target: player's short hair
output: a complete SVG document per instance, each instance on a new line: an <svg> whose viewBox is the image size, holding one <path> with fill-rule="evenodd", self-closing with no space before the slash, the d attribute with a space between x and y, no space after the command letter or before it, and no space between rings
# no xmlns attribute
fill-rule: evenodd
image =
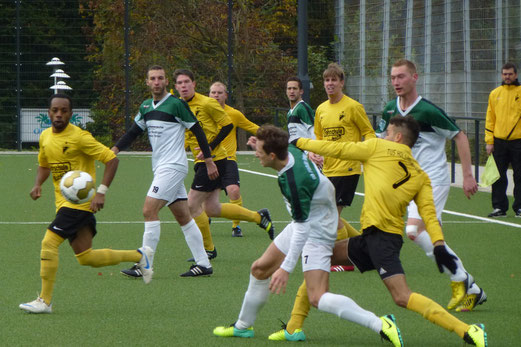
<svg viewBox="0 0 521 347"><path fill-rule="evenodd" d="M505 70L513 69L515 74L517 74L517 68L515 64L511 62L509 62L505 63L502 67L502 71Z"/></svg>
<svg viewBox="0 0 521 347"><path fill-rule="evenodd" d="M289 136L287 132L273 125L265 124L260 127L257 131L256 136L258 140L264 141L263 149L267 154L274 153L279 160L286 160L288 153L288 144Z"/></svg>
<svg viewBox="0 0 521 347"><path fill-rule="evenodd" d="M404 139L404 144L405 144L412 148L416 142L419 136L420 128L419 123L415 120L413 116L409 115L404 117L402 116L396 116L391 118L389 122L391 124L400 132L401 132Z"/></svg>
<svg viewBox="0 0 521 347"><path fill-rule="evenodd" d="M165 71L165 70L162 66L155 64L156 65L152 65L148 67L146 74L146 78L148 78L148 75L149 71L156 70L161 70Z"/></svg>
<svg viewBox="0 0 521 347"><path fill-rule="evenodd" d="M189 77L192 82L195 81L194 75L193 72L187 69L176 69L173 74L174 82L177 83L177 78L181 75L185 75Z"/></svg>
<svg viewBox="0 0 521 347"><path fill-rule="evenodd" d="M343 81L345 77L345 74L343 68L337 63L334 62L329 64L327 68L323 73L323 79L325 79L329 77L336 77L340 80Z"/></svg>
<svg viewBox="0 0 521 347"><path fill-rule="evenodd" d="M395 67L406 66L406 67L411 74L412 75L416 73L417 73L417 69L415 65L412 61L405 59L400 59L396 61L395 62L392 67Z"/></svg>
<svg viewBox="0 0 521 347"><path fill-rule="evenodd" d="M53 94L49 97L48 102L49 109L50 109L52 102L53 99L58 98L67 99L69 102L71 112L73 108L73 105L72 98L69 96L65 94L57 93L59 94Z"/></svg>
<svg viewBox="0 0 521 347"><path fill-rule="evenodd" d="M300 78L296 76L291 76L293 77L289 77L286 81L286 88L288 83L288 82L292 81L296 81L298 84L299 90L302 90L303 88L303 84Z"/></svg>
<svg viewBox="0 0 521 347"><path fill-rule="evenodd" d="M215 81L210 87L209 89L210 91L213 86L220 86L224 88L225 92L226 93L228 94L227 86L223 83L219 81Z"/></svg>

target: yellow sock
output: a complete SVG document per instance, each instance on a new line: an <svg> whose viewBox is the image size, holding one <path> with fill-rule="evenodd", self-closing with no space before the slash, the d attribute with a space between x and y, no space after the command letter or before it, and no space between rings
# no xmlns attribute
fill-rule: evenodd
<svg viewBox="0 0 521 347"><path fill-rule="evenodd" d="M306 319L311 306L310 307L309 299L307 293L307 288L304 280L297 292L297 293L289 322L287 324L286 330L292 335L296 329L302 329L305 318Z"/></svg>
<svg viewBox="0 0 521 347"><path fill-rule="evenodd" d="M203 211L200 215L194 218L194 220L199 228L201 232L203 239L204 246L205 250L210 251L214 250L215 248L212 237L210 229L210 227L207 214Z"/></svg>
<svg viewBox="0 0 521 347"><path fill-rule="evenodd" d="M352 237L356 236L361 235L361 233L351 225L348 221L341 217L341 219L343 223L346 230L348 236L346 237Z"/></svg>
<svg viewBox="0 0 521 347"><path fill-rule="evenodd" d="M443 307L432 300L418 293L412 293L406 308L422 315L422 316L435 324L440 326L449 331L453 331L462 338L467 330L469 329L469 326L452 315L443 308Z"/></svg>
<svg viewBox="0 0 521 347"><path fill-rule="evenodd" d="M101 249L94 249L90 248L85 251L76 255L77 260L81 265L95 267L101 267L118 264L122 262L139 262L142 256L142 254L136 250L123 250Z"/></svg>
<svg viewBox="0 0 521 347"><path fill-rule="evenodd" d="M40 274L42 286L41 292L39 296L49 305L51 303L55 280L59 262L59 257L58 248L65 239L50 230L47 230L43 240L42 239Z"/></svg>
<svg viewBox="0 0 521 347"><path fill-rule="evenodd" d="M237 205L242 207L242 198L240 195L239 198L235 200L230 199L230 204L232 204ZM232 228L233 228L237 227L240 223L240 220L234 219L236 220L233 220Z"/></svg>
<svg viewBox="0 0 521 347"><path fill-rule="evenodd" d="M252 211L240 206L230 203L222 203L221 206L221 212L220 217L232 220L238 219L243 221L254 222L257 224L259 224L261 220L260 214L255 211Z"/></svg>

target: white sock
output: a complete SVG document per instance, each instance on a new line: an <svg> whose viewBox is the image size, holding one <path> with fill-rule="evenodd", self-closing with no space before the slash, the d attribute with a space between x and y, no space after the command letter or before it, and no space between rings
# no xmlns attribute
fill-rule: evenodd
<svg viewBox="0 0 521 347"><path fill-rule="evenodd" d="M154 252L149 258L149 262L151 267L152 267L154 259L154 255L157 248L157 245L160 239L160 232L161 234L160 225L160 220L156 221L149 221L144 223L145 227L143 238L143 246L147 246L151 248Z"/></svg>
<svg viewBox="0 0 521 347"><path fill-rule="evenodd" d="M266 302L267 302L269 294L269 285L270 279L262 280L257 280L250 272L250 278L249 285L244 297L243 302L239 316L235 326L238 329L247 329L254 324L257 314Z"/></svg>
<svg viewBox="0 0 521 347"><path fill-rule="evenodd" d="M185 238L187 244L197 265L200 265L207 268L212 268L206 252L204 248L202 235L197 225L193 219L191 221L181 227L182 232L183 231Z"/></svg>
<svg viewBox="0 0 521 347"><path fill-rule="evenodd" d="M460 259L454 251L446 244L445 245L448 252L456 257L457 270L455 274L452 274L448 269L444 268L444 273L450 276L452 282L460 282L465 280L467 276L467 273ZM414 242L422 248L428 257L435 261L435 258L433 252L434 247L431 240L430 236L427 231L424 231L419 233Z"/></svg>
<svg viewBox="0 0 521 347"><path fill-rule="evenodd" d="M368 328L378 333L382 330L382 323L381 319L371 312L365 310L356 304L356 302L346 296L326 292L320 299L318 305L319 310L336 315L341 318L358 324Z"/></svg>

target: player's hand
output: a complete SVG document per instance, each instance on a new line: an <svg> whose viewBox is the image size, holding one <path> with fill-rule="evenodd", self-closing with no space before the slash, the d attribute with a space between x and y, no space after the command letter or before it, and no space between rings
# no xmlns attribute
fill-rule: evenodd
<svg viewBox="0 0 521 347"><path fill-rule="evenodd" d="M219 177L219 173L217 168L215 164L212 159L213 158L205 158L205 162L207 170L208 178L209 176L210 180L214 180L218 178Z"/></svg>
<svg viewBox="0 0 521 347"><path fill-rule="evenodd" d="M493 153L494 149L494 144L488 144L487 143L486 148L487 155L491 155Z"/></svg>
<svg viewBox="0 0 521 347"><path fill-rule="evenodd" d="M269 288L271 292L272 293L276 294L285 293L286 286L289 278L289 273L281 268L277 269L273 275L272 275L270 283Z"/></svg>
<svg viewBox="0 0 521 347"><path fill-rule="evenodd" d="M448 269L452 274L455 274L457 270L457 262L456 264L457 257L454 255L449 253L446 248L444 244L440 244L435 246L433 251L438 268L440 273L444 273L444 267Z"/></svg>
<svg viewBox="0 0 521 347"><path fill-rule="evenodd" d="M90 209L95 213L99 211L104 207L105 199L105 194L96 193L90 204Z"/></svg>
<svg viewBox="0 0 521 347"><path fill-rule="evenodd" d="M30 192L30 197L34 200L36 200L41 197L41 186L39 186L35 185Z"/></svg>
<svg viewBox="0 0 521 347"><path fill-rule="evenodd" d="M206 159L204 157L204 155L202 151L200 151L200 149L200 147L195 147L194 150L199 150L200 152L199 152L196 156L196 160L202 160Z"/></svg>
<svg viewBox="0 0 521 347"><path fill-rule="evenodd" d="M248 140L247 145L248 145L254 150L256 150L257 138L255 136L251 136Z"/></svg>
<svg viewBox="0 0 521 347"><path fill-rule="evenodd" d="M463 178L463 189L464 193L468 200L469 199L478 191L478 187L477 183L475 179L472 175L469 175Z"/></svg>
<svg viewBox="0 0 521 347"><path fill-rule="evenodd" d="M322 169L324 160L324 158L320 155L310 152L308 154L308 158L320 169Z"/></svg>

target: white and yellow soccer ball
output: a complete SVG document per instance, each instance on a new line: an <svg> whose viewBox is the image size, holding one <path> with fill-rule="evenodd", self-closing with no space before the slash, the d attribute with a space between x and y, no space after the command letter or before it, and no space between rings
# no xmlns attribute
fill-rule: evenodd
<svg viewBox="0 0 521 347"><path fill-rule="evenodd" d="M95 192L95 185L93 179L89 173L77 170L67 172L62 178L60 182L60 189L63 196L66 200L72 203L77 204L81 204L86 202L91 199Z"/></svg>

